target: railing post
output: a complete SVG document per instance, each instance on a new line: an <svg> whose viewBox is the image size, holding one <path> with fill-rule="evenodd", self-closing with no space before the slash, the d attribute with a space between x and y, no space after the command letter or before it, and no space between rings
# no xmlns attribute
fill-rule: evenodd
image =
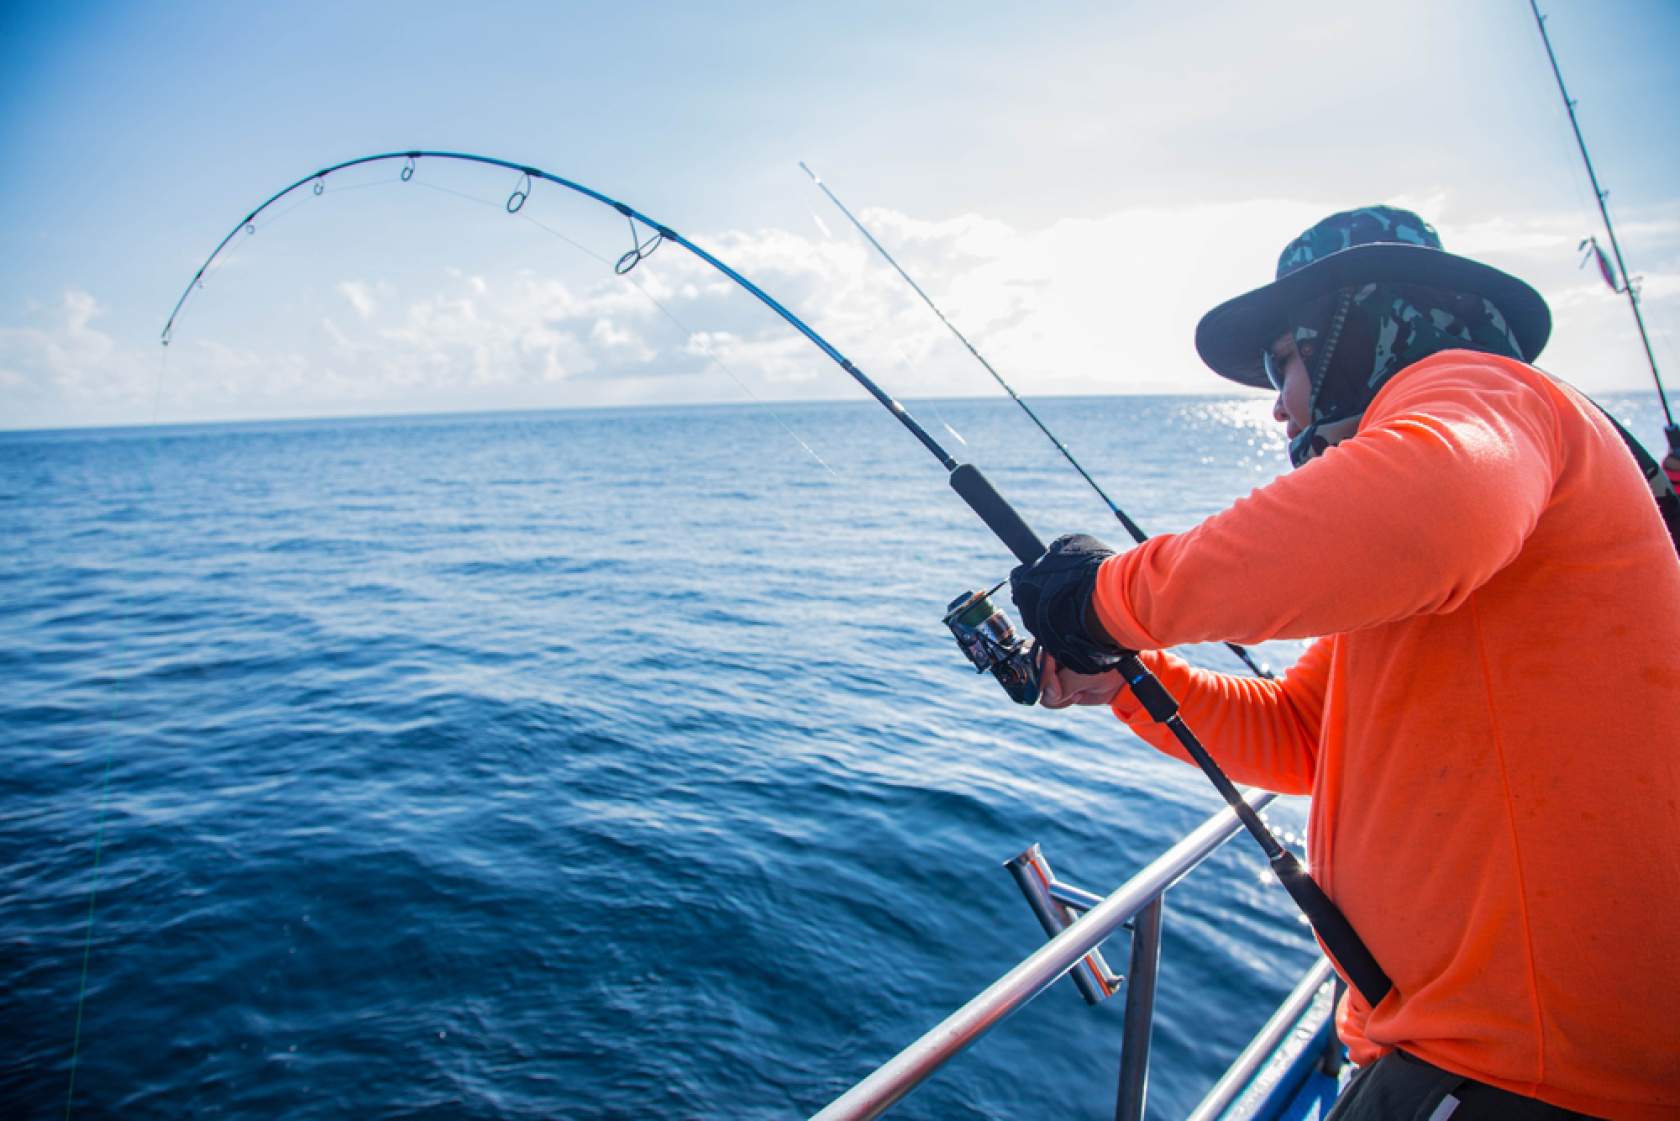
<svg viewBox="0 0 1680 1121"><path fill-rule="evenodd" d="M1037 843L1005 863L1049 937L1055 939L1084 912L1101 903L1103 898L1058 882ZM1090 954L1071 970L1069 975L1088 1004L1096 1005L1119 990L1121 979L1112 973L1099 950L1093 949ZM1064 901L1077 896L1075 903Z"/></svg>
<svg viewBox="0 0 1680 1121"><path fill-rule="evenodd" d="M1130 962L1126 982L1127 993L1124 1017L1116 1121L1142 1121L1146 1095L1153 1017L1160 952L1164 899L1164 892L1156 897L1134 918Z"/></svg>

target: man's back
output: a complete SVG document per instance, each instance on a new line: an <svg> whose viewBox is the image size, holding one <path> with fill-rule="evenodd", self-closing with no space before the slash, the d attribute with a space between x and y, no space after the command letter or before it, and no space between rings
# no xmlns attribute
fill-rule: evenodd
<svg viewBox="0 0 1680 1121"><path fill-rule="evenodd" d="M1609 1117L1680 1116L1680 971L1673 954L1680 927L1680 753L1680 567L1644 482L1611 426L1582 398L1515 360L1449 350L1398 374L1373 401L1357 436L1186 534L1153 542L1103 570L1099 607L1123 601L1130 615L1102 616L1116 640L1161 645L1216 637L1241 641L1328 633L1274 691L1232 681L1170 667L1163 680L1185 699L1187 717L1218 713L1197 728L1238 779L1312 792L1311 867L1397 985L1370 1018L1356 996L1342 1027L1360 1061L1396 1044L1439 1066L1586 1113ZM1280 707L1296 722L1295 750L1279 749ZM1197 634L1214 617L1245 620L1240 630Z"/></svg>

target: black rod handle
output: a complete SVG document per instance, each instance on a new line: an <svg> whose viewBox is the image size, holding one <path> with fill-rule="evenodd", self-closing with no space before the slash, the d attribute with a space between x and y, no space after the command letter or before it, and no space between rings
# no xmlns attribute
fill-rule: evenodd
<svg viewBox="0 0 1680 1121"><path fill-rule="evenodd" d="M1328 951L1371 1007L1375 1008L1392 989L1393 984L1347 919L1293 855L1286 850L1270 860L1271 867L1306 917Z"/></svg>
<svg viewBox="0 0 1680 1121"><path fill-rule="evenodd" d="M1392 988L1392 983L1343 913L1290 852L1280 844L1181 717L1177 701L1135 654L1128 654L1120 664L1120 670L1136 698L1154 720L1166 725L1211 781L1267 855L1270 866L1312 926L1332 958L1346 971L1348 978L1374 1008Z"/></svg>
<svg viewBox="0 0 1680 1121"><path fill-rule="evenodd" d="M970 464L960 464L951 471L949 481L952 487L1023 564L1031 563L1046 552L1045 546L1012 506L1001 495L979 469Z"/></svg>

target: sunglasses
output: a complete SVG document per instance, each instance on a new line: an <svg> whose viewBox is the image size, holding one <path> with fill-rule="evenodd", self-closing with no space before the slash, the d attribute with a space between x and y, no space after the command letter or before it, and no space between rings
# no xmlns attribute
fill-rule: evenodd
<svg viewBox="0 0 1680 1121"><path fill-rule="evenodd" d="M1285 378L1284 364L1279 362L1274 356L1271 350L1268 346L1263 351L1263 366L1266 378L1277 392L1282 393L1284 388Z"/></svg>

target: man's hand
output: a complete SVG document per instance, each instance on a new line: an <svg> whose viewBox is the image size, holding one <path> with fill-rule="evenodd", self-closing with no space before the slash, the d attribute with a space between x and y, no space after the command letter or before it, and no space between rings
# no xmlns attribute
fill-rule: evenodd
<svg viewBox="0 0 1680 1121"><path fill-rule="evenodd" d="M1044 708L1059 709L1076 705L1093 706L1106 706L1112 703L1125 685L1120 673L1113 671L1093 675L1081 674L1060 665L1047 651L1043 656L1040 703Z"/></svg>
<svg viewBox="0 0 1680 1121"><path fill-rule="evenodd" d="M1025 627L1055 660L1085 675L1099 675L1115 667L1124 651L1106 634L1097 619L1093 601L1098 573L1103 563L1115 554L1099 540L1085 535L1067 535L1056 539L1044 554L1031 563L1020 565L1011 572L1012 595Z"/></svg>

